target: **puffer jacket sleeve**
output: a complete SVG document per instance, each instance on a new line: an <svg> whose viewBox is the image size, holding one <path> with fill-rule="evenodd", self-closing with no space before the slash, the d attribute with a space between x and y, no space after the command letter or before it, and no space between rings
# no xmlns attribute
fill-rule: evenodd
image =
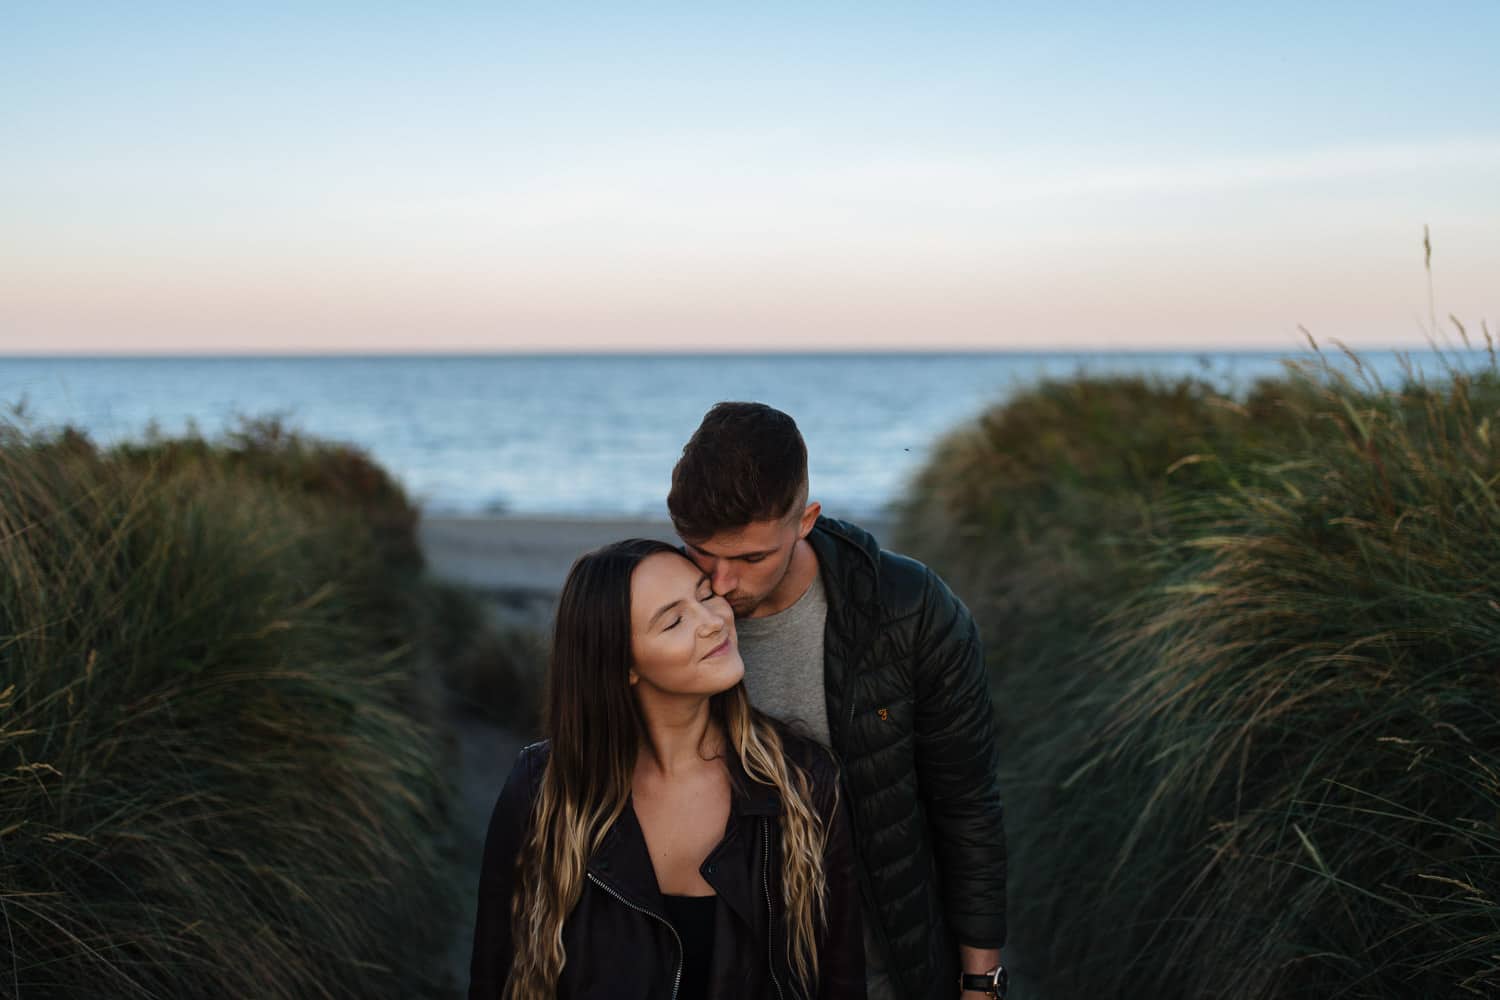
<svg viewBox="0 0 1500 1000"><path fill-rule="evenodd" d="M522 749L496 802L488 827L478 888L478 904L470 969L469 1000L499 1000L510 970L513 953L511 934L510 912L516 877L516 866L528 826L537 775L537 746Z"/></svg>
<svg viewBox="0 0 1500 1000"><path fill-rule="evenodd" d="M997 775L999 762L994 715L977 626L965 605L928 569L913 644L916 702L916 763L919 786L929 812L935 854L942 880L941 890L948 923L959 943L978 948L1001 948L1006 938L1006 858L1002 805Z"/></svg>
<svg viewBox="0 0 1500 1000"><path fill-rule="evenodd" d="M862 911L854 862L852 834L847 805L841 796L837 768L826 754L824 761L812 770L816 807L828 829L824 855L824 870L827 883L826 918L818 948L820 969L818 994L822 1000L864 1000L866 989Z"/></svg>

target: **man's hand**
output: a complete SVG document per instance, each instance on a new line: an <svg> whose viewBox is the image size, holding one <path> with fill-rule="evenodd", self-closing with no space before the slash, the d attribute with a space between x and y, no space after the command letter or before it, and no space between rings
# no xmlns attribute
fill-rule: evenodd
<svg viewBox="0 0 1500 1000"><path fill-rule="evenodd" d="M978 949L963 945L959 945L959 957L961 971L968 974L985 974L1001 963L1000 949ZM977 1000L988 995L977 991L965 990L960 993L960 1000Z"/></svg>

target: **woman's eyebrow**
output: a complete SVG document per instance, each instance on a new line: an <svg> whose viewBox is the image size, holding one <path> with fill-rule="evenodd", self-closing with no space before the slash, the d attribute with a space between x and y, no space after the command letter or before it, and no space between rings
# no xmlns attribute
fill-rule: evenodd
<svg viewBox="0 0 1500 1000"><path fill-rule="evenodd" d="M662 606L656 611L648 621L647 628L650 629L660 617L683 602L680 598Z"/></svg>

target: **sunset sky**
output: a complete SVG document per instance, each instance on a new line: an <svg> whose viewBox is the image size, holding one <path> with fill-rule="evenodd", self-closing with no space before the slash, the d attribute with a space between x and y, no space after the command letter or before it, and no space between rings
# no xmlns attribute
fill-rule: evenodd
<svg viewBox="0 0 1500 1000"><path fill-rule="evenodd" d="M1420 345L1429 314L1421 231L1430 224L1436 314L1500 330L1500 4L1253 4L1234 14L1206 4L611 4L607 5L391 4L5 4L0 27L0 353L895 349L1289 348L1299 324L1357 347Z"/></svg>

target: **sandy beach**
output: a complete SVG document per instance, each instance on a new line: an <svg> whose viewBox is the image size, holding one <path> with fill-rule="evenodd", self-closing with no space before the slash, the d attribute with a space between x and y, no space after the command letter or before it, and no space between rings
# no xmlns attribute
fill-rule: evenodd
<svg viewBox="0 0 1500 1000"><path fill-rule="evenodd" d="M428 562L428 572L438 578L486 592L552 597L558 593L574 560L585 552L612 541L632 537L645 537L677 542L669 521L618 519L578 519L508 516L504 517L424 517L419 528L419 541Z"/></svg>

